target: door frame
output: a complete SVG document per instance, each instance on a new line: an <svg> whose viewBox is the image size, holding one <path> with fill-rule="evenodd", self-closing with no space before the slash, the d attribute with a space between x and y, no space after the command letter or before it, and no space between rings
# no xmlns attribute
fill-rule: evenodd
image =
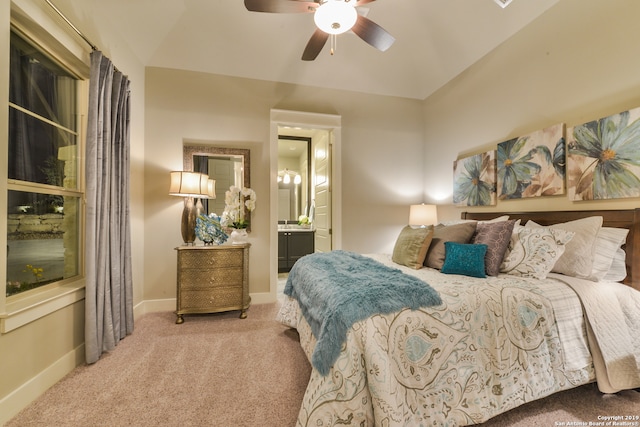
<svg viewBox="0 0 640 427"><path fill-rule="evenodd" d="M270 272L270 292L272 299L276 300L278 273L277 257L278 249L278 230L277 226L278 210L278 191L277 178L278 156L278 143L279 127L284 126L312 129L322 129L330 132L332 150L331 155L331 206L332 228L332 249L342 249L342 219L341 150L341 116L337 115L276 109L270 109L270 116L270 193L270 254L269 258Z"/></svg>

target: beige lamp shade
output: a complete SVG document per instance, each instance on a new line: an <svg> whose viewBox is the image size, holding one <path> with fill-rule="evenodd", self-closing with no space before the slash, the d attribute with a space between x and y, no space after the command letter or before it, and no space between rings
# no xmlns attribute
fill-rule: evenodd
<svg viewBox="0 0 640 427"><path fill-rule="evenodd" d="M208 179L207 186L207 194L206 198L211 199L216 199L215 184L216 181L212 179Z"/></svg>
<svg viewBox="0 0 640 427"><path fill-rule="evenodd" d="M410 207L409 221L409 225L421 226L432 225L437 223L437 205L424 204L412 205Z"/></svg>
<svg viewBox="0 0 640 427"><path fill-rule="evenodd" d="M191 197L198 197L203 194L207 194L208 188L208 175L195 172L185 171L172 171L170 174L170 185L169 194L174 196Z"/></svg>
<svg viewBox="0 0 640 427"><path fill-rule="evenodd" d="M200 179L200 185L199 190L200 188L200 192L199 194L201 198L208 198L208 188L209 176L206 174L201 174Z"/></svg>

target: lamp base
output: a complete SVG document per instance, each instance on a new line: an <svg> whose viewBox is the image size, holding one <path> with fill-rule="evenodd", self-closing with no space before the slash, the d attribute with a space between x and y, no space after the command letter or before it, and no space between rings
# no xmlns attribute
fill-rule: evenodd
<svg viewBox="0 0 640 427"><path fill-rule="evenodd" d="M197 215L197 211L195 206L193 197L185 197L184 209L182 214L181 229L182 237L185 245L194 245L195 239L196 238L195 231L196 221Z"/></svg>

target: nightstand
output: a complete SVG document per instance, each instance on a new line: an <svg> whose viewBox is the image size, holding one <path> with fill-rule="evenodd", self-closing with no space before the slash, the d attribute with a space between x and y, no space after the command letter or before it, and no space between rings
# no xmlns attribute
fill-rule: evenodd
<svg viewBox="0 0 640 427"><path fill-rule="evenodd" d="M248 275L249 271L249 253L250 243L234 245L194 246L182 246L175 248L177 252L177 281L176 324L184 323L183 314L191 314L211 313L237 310L241 310L240 318L247 318L246 311L250 304Z"/></svg>

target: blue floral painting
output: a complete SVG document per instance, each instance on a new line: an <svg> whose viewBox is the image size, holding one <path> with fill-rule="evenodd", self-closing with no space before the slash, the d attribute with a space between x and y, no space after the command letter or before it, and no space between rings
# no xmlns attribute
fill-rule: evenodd
<svg viewBox="0 0 640 427"><path fill-rule="evenodd" d="M491 151L484 153L475 155L454 161L454 186L453 203L457 205L466 206L492 206L496 204L496 192L495 151Z"/></svg>
<svg viewBox="0 0 640 427"><path fill-rule="evenodd" d="M569 198L573 200L591 200L640 197L640 107L577 126L568 130L568 188Z"/></svg>
<svg viewBox="0 0 640 427"><path fill-rule="evenodd" d="M497 153L498 199L517 199L544 196L551 196L565 194L565 151L564 124L558 124L518 138L512 139L498 144Z"/></svg>

